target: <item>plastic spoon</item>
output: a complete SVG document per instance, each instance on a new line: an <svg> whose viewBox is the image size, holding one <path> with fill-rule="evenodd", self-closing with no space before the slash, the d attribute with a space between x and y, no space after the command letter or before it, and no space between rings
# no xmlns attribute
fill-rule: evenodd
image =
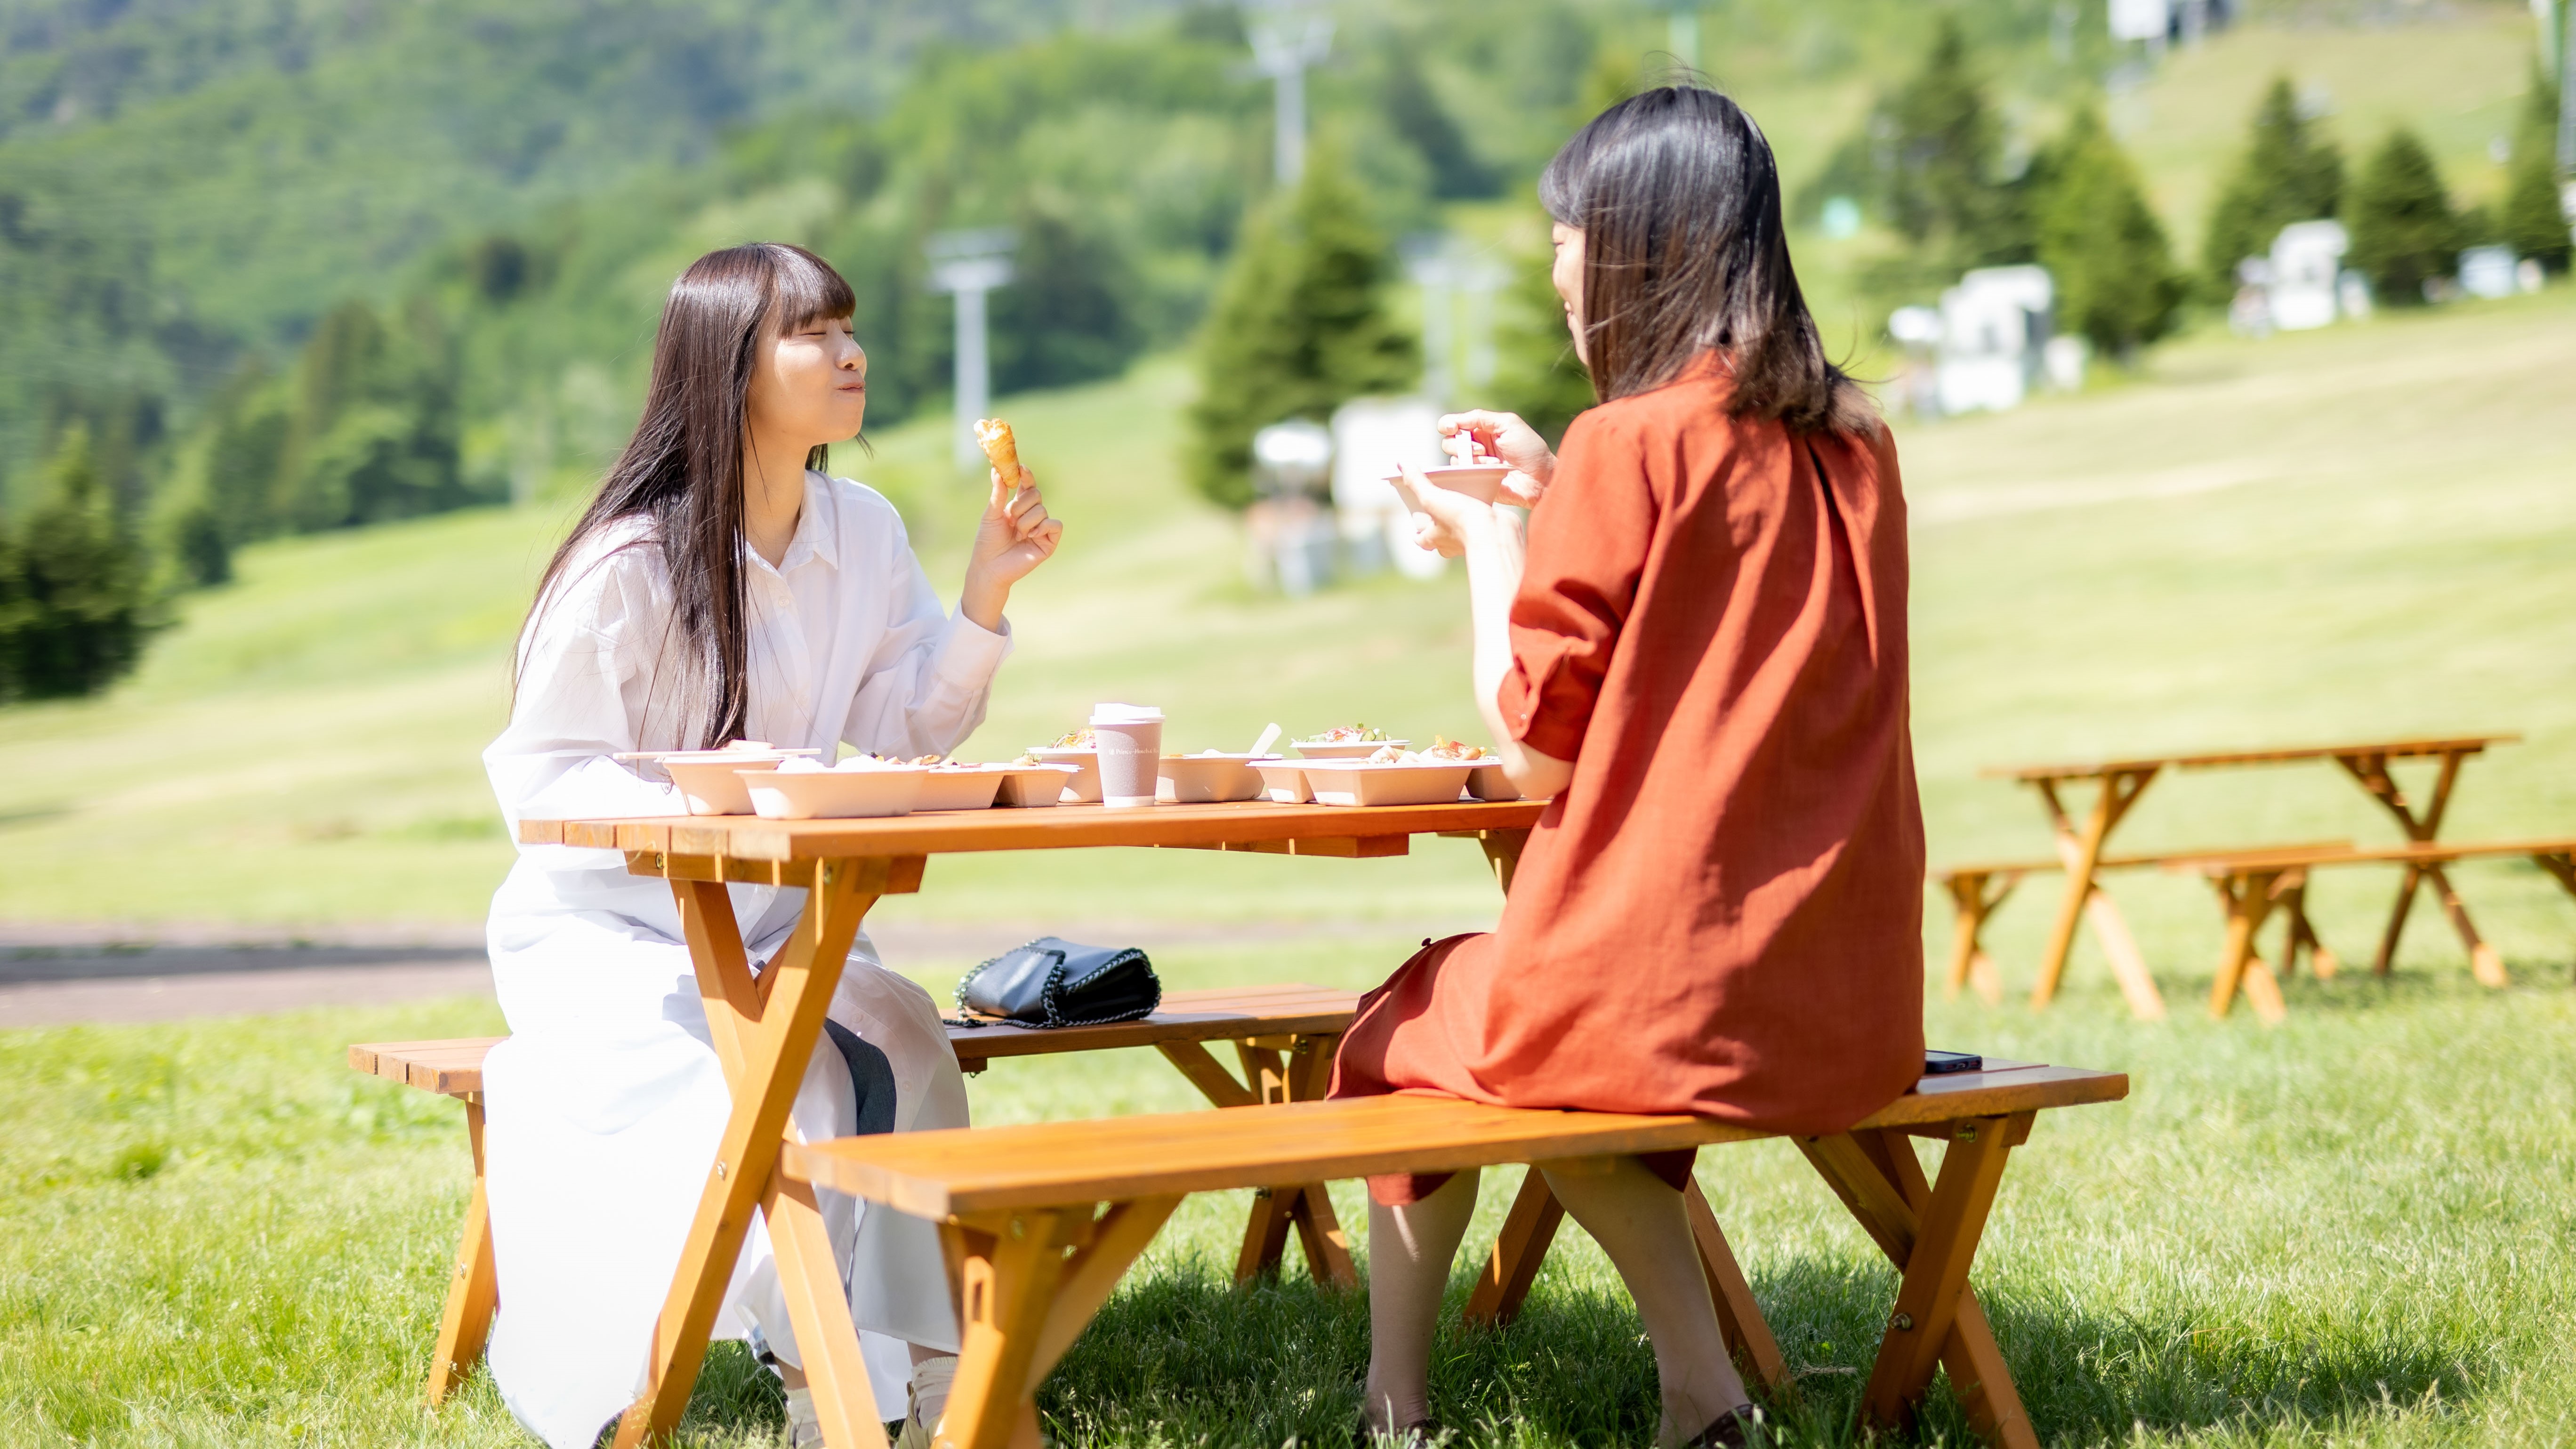
<svg viewBox="0 0 2576 1449"><path fill-rule="evenodd" d="M1264 757L1283 731L1281 726L1274 722L1269 724L1259 737L1249 753L1255 758Z"/></svg>

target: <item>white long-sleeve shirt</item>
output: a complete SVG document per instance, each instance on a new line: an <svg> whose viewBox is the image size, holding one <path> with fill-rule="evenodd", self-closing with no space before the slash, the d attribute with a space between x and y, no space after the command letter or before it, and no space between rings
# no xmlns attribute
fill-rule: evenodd
<svg viewBox="0 0 2576 1449"><path fill-rule="evenodd" d="M496 990L513 1035L486 1059L487 1179L502 1304L489 1355L505 1400L525 1424L558 1449L583 1447L633 1394L658 1309L729 1106L668 885L628 874L616 851L526 846L494 900L488 932ZM978 724L1009 638L943 612L892 505L864 486L810 472L798 530L777 568L747 550L747 737L833 754L837 745L906 756L949 751ZM523 639L512 719L483 757L513 835L520 818L679 814L678 792L613 760L614 753L698 746L665 645L673 600L661 553L642 523L621 527L573 560ZM932 1227L829 1194L824 1205L880 1403L902 1403L905 1341L954 1349L956 1331ZM896 1080L896 1130L966 1125L964 1086L928 992L878 965L863 934L835 993L830 1017L885 1053ZM753 1231L716 1330L722 1336L759 1330L793 1362L796 1358L763 1232ZM819 1138L854 1130L851 1080L837 1053L825 1050L810 1065L794 1113L801 1131ZM803 889L733 885L734 911L755 962L782 944L804 902Z"/></svg>

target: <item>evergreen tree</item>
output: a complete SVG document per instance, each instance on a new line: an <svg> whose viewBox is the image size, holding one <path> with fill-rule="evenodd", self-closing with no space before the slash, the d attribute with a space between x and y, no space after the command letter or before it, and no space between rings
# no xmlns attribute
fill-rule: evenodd
<svg viewBox="0 0 2576 1449"><path fill-rule="evenodd" d="M2400 306L2422 303L2426 281L2452 272L2460 245L2460 226L2432 155L2412 131L2402 128L2392 133L2362 169L2347 200L2348 263L2368 276L2381 303Z"/></svg>
<svg viewBox="0 0 2576 1449"><path fill-rule="evenodd" d="M2078 112L2050 159L2048 188L2041 209L2039 251L2055 282L2057 315L2061 328L2083 334L2101 353L2126 359L2171 330L2187 285L2173 263L2165 232L2148 203L2133 164L2110 135L2098 112L2089 106Z"/></svg>
<svg viewBox="0 0 2576 1449"><path fill-rule="evenodd" d="M294 411L283 452L280 494L284 517L300 531L320 530L442 511L471 501L460 472L454 374L434 317L425 306L412 309L402 333L393 332L361 301L349 301L327 313L306 347L296 381Z"/></svg>
<svg viewBox="0 0 2576 1449"><path fill-rule="evenodd" d="M1946 270L2027 260L2031 250L2030 223L2020 190L2000 179L2001 129L1969 58L1966 41L1954 17L1944 14L1921 70L1880 105L1869 126L1878 139L1879 200L1891 225Z"/></svg>
<svg viewBox="0 0 2576 1449"><path fill-rule="evenodd" d="M133 666L148 628L145 560L117 517L85 424L70 427L48 466L47 492L7 550L8 577L0 583L0 692L28 698L77 696L101 689Z"/></svg>
<svg viewBox="0 0 2576 1449"><path fill-rule="evenodd" d="M2514 140L2506 193L2498 220L2501 239L2521 257L2532 258L2554 274L2568 272L2571 260L2570 224L2563 211L2555 158L2558 92L2545 72L2535 66L2523 121Z"/></svg>
<svg viewBox="0 0 2576 1449"><path fill-rule="evenodd" d="M1364 215L1364 200L1329 147L1310 152L1303 182L1292 196L1274 197L1246 227L1202 333L1199 358L1200 396L1190 409L1185 464L1194 485L1209 499L1235 509L1252 502L1251 439L1259 428L1297 416L1325 422L1337 405L1351 397L1397 391L1416 384L1420 363L1417 344L1388 317L1381 297L1391 261L1387 244Z"/></svg>
<svg viewBox="0 0 2576 1449"><path fill-rule="evenodd" d="M2204 285L2220 298L2234 293L2236 267L2244 257L2266 255L2281 228L2291 223L2335 216L2340 208L2344 177L2341 153L2300 111L2288 77L2276 77L2252 119L2247 147L2211 212L2201 258Z"/></svg>

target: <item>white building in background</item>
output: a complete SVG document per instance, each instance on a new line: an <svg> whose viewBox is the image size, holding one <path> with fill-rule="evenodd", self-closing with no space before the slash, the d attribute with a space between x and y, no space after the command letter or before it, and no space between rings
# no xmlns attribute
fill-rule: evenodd
<svg viewBox="0 0 2576 1449"><path fill-rule="evenodd" d="M2341 261L2349 246L2348 234L2341 223L2328 219L2289 224L2278 234L2271 249L2266 290L2271 324L2280 330L2307 330L2329 326L2339 316Z"/></svg>
<svg viewBox="0 0 2576 1449"><path fill-rule="evenodd" d="M2230 0L2107 0L2109 34L2114 41L2147 43L2154 48L2173 42L2196 43L2205 33L2225 27L2235 6Z"/></svg>
<svg viewBox="0 0 2576 1449"><path fill-rule="evenodd" d="M2515 254L2509 246L2489 245L2470 248L2459 253L2457 274L2460 290L2471 296L2487 299L2497 299L2513 295L2518 289Z"/></svg>
<svg viewBox="0 0 2576 1449"><path fill-rule="evenodd" d="M1367 573L1390 563L1408 578L1439 577L1448 562L1439 555L1416 546L1411 516L1386 478L1406 462L1428 470L1448 463L1439 446L1438 409L1427 397L1353 399L1336 410L1331 421L1332 465L1330 490L1345 557L1354 572Z"/></svg>
<svg viewBox="0 0 2576 1449"><path fill-rule="evenodd" d="M1951 414L2016 408L2046 374L2046 348L2052 331L2053 281L2045 268L2034 265L1973 269L1941 297L1936 389L1941 412Z"/></svg>

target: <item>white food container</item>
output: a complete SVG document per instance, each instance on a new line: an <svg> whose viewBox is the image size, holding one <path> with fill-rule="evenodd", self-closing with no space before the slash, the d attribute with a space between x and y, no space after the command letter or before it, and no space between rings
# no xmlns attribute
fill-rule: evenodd
<svg viewBox="0 0 2576 1449"><path fill-rule="evenodd" d="M915 808L930 770L926 767L887 767L855 770L834 769L799 772L747 770L740 772L755 812L763 818L792 819L889 817L908 814Z"/></svg>
<svg viewBox="0 0 2576 1449"><path fill-rule="evenodd" d="M1478 801L1499 802L1515 801L1524 797L1512 783L1499 763L1471 763L1466 789L1468 794Z"/></svg>
<svg viewBox="0 0 2576 1449"><path fill-rule="evenodd" d="M1453 465L1419 471L1426 481L1438 487L1463 494L1488 505L1504 499L1503 481L1513 471L1508 465L1498 464ZM1423 512L1407 480L1400 471L1384 480L1394 487L1410 512ZM1517 504L1522 501L1516 497L1506 500Z"/></svg>
<svg viewBox="0 0 2576 1449"><path fill-rule="evenodd" d="M993 767L1001 772L997 801L999 806L1020 808L1051 807L1061 802L1067 792L1067 785L1080 773L1076 767L1069 765L1042 764L1033 766L1007 766Z"/></svg>
<svg viewBox="0 0 2576 1449"><path fill-rule="evenodd" d="M1158 799L1172 804L1231 803L1260 799L1264 792L1263 776L1253 767L1256 760L1270 760L1276 757L1235 754L1164 756L1158 762Z"/></svg>
<svg viewBox="0 0 2576 1449"><path fill-rule="evenodd" d="M1341 806L1407 805L1456 802L1474 765L1468 764L1381 764L1329 762L1308 765L1302 770L1316 803Z"/></svg>
<svg viewBox="0 0 2576 1449"><path fill-rule="evenodd" d="M1291 742L1301 757L1311 760L1365 760L1368 756L1391 746L1399 751L1409 748L1409 741L1399 739L1343 743L1327 743L1303 741Z"/></svg>
<svg viewBox="0 0 2576 1449"><path fill-rule="evenodd" d="M1252 766L1262 779L1266 798L1275 802L1292 804L1311 803L1314 798L1305 778L1306 762L1281 761L1277 762L1263 761Z"/></svg>
<svg viewBox="0 0 2576 1449"><path fill-rule="evenodd" d="M786 758L815 755L818 751L733 747L708 751L645 752L618 756L622 760L645 761L661 766L678 788L690 815L747 815L753 813L753 805L736 772L745 768L773 768Z"/></svg>
<svg viewBox="0 0 2576 1449"><path fill-rule="evenodd" d="M966 767L930 767L914 811L979 810L992 808L1007 771L1004 767L970 766Z"/></svg>
<svg viewBox="0 0 2576 1449"><path fill-rule="evenodd" d="M1101 803L1102 787L1096 750L1091 747L1071 748L1043 747L1030 749L1027 753L1043 764L1075 766L1078 772L1066 781L1061 797L1062 803Z"/></svg>

